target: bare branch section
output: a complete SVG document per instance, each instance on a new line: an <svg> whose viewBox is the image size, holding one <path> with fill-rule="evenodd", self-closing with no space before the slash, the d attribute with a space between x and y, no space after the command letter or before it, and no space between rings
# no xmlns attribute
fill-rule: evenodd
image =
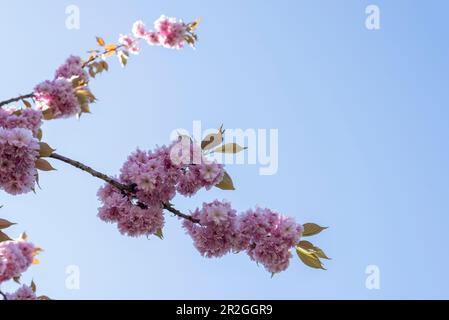
<svg viewBox="0 0 449 320"><path fill-rule="evenodd" d="M129 186L120 183L114 179L88 166L83 164L80 162L55 153L54 153L49 156L52 158L64 162L74 167L90 174L95 177L104 181L110 184L116 188L127 193L132 193L132 188Z"/></svg>
<svg viewBox="0 0 449 320"><path fill-rule="evenodd" d="M175 208L170 204L163 204L163 208L168 211L181 218L191 221L191 222L199 224L201 222L197 219L195 219L190 215L188 215L184 214Z"/></svg>
<svg viewBox="0 0 449 320"><path fill-rule="evenodd" d="M91 175L108 183L122 192L122 193L135 196L135 190L134 186L130 185L126 185L121 183L114 179L80 162L61 155L56 153L50 154L50 158L61 161L85 172ZM190 221L194 223L199 223L199 221L191 216L183 213L174 207L170 204L162 204L163 208L168 211L179 217Z"/></svg>
<svg viewBox="0 0 449 320"><path fill-rule="evenodd" d="M4 294L0 289L0 296L2 296L3 300L8 300L6 294Z"/></svg>
<svg viewBox="0 0 449 320"><path fill-rule="evenodd" d="M2 107L11 103L20 101L24 99L34 98L34 94L32 93L29 94L23 95L3 101L0 101L0 107Z"/></svg>

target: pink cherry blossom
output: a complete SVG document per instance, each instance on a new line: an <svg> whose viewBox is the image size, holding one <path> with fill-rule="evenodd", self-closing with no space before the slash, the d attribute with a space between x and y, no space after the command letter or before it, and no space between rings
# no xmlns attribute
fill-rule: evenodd
<svg viewBox="0 0 449 320"><path fill-rule="evenodd" d="M130 53L136 55L140 53L140 47L138 41L130 35L120 35L119 42L121 44L125 46Z"/></svg>
<svg viewBox="0 0 449 320"><path fill-rule="evenodd" d="M103 205L99 210L98 216L103 221L117 224L119 230L122 234L134 237L145 235L147 236L155 233L163 228L164 222L163 211L161 206L151 206L143 208L138 205L126 196L116 189L109 185L105 185L98 193L99 199L102 201Z"/></svg>
<svg viewBox="0 0 449 320"><path fill-rule="evenodd" d="M89 79L87 72L83 68L83 62L81 58L73 55L68 58L63 65L62 65L56 70L54 79L62 78L67 80L71 80L75 77L87 84Z"/></svg>
<svg viewBox="0 0 449 320"><path fill-rule="evenodd" d="M6 294L7 301L8 300L37 300L37 297L35 293L31 287L26 285L23 285L15 292L11 294Z"/></svg>
<svg viewBox="0 0 449 320"><path fill-rule="evenodd" d="M150 233L154 232L163 225L162 210L163 205L169 203L175 196L177 192L183 195L191 196L202 188L208 189L221 181L224 174L224 166L215 162L205 160L199 148L199 155L203 162L196 164L182 154L192 154L198 152L198 148L186 145L187 150L180 149L180 141L176 141L168 146L157 147L154 151L143 151L138 149L130 155L122 167L118 182L132 187L136 199L130 199L128 195L124 195L110 187L104 187L99 192L99 197L103 204L99 211L99 216L102 220L110 222L117 222L122 233L130 235L139 235L139 232L128 231L133 229L132 221L145 225L154 224L159 228L150 228ZM149 231L147 227L136 226L137 230ZM123 216L129 217L124 221ZM181 154L181 159L177 156ZM136 205L136 201L141 202Z"/></svg>
<svg viewBox="0 0 449 320"><path fill-rule="evenodd" d="M159 19L155 21L154 27L156 32L160 35L160 42L164 47L174 49L180 49L183 47L185 40L185 36L187 32L187 25L180 20L179 21L175 18L170 18L162 15Z"/></svg>
<svg viewBox="0 0 449 320"><path fill-rule="evenodd" d="M132 32L135 38L144 38L146 34L145 25L143 22L144 21L138 20L140 21L136 21L133 25Z"/></svg>
<svg viewBox="0 0 449 320"><path fill-rule="evenodd" d="M211 189L214 186L222 181L224 174L224 166L215 162L211 162L203 158L203 162L200 164L192 164L185 167L179 179L177 187L177 191L181 194L185 196L192 196L197 193L200 189L204 188L207 190Z"/></svg>
<svg viewBox="0 0 449 320"><path fill-rule="evenodd" d="M41 83L36 86L34 91L34 95L36 102L36 106L38 109L43 111L50 110L54 119L71 117L77 114L81 111L80 105L75 95L71 82L63 78L59 78L51 81L48 80Z"/></svg>
<svg viewBox="0 0 449 320"><path fill-rule="evenodd" d="M39 145L38 140L34 138L30 130L21 128L7 129L0 128L0 188L13 195L22 194L31 191L34 187L36 179L37 171L35 167L35 162L39 154Z"/></svg>
<svg viewBox="0 0 449 320"><path fill-rule="evenodd" d="M33 261L33 253L35 249L34 245L26 241L22 240L16 241L6 241L0 243L0 260L4 265L2 272L0 272L0 283L7 281L19 276L29 268Z"/></svg>
<svg viewBox="0 0 449 320"><path fill-rule="evenodd" d="M155 32L147 32L144 37L144 38L150 46L151 45L161 45L161 37L159 33Z"/></svg>
<svg viewBox="0 0 449 320"><path fill-rule="evenodd" d="M31 130L34 136L38 135L38 131L42 124L42 113L41 111L28 108L22 109L11 108L9 109L4 109L0 108L0 127L5 129L22 128Z"/></svg>
<svg viewBox="0 0 449 320"><path fill-rule="evenodd" d="M171 161L182 166L182 172L179 178L177 189L179 193L185 196L192 196L198 192L201 188L205 188L208 190L223 180L224 172L224 166L208 159L204 156L200 146L189 138L188 139L182 137L172 146L171 153Z"/></svg>
<svg viewBox="0 0 449 320"><path fill-rule="evenodd" d="M176 185L182 172L179 166L173 163L170 158L170 150L171 146L162 146L151 152L146 152L139 150L130 155L121 170L120 181L128 185L135 184L137 197L147 205L156 206L160 206L164 203L169 202L176 194Z"/></svg>
<svg viewBox="0 0 449 320"><path fill-rule="evenodd" d="M290 258L292 257L290 250L299 242L302 231L302 226L298 224L291 218L287 218L269 209L258 208L255 210L249 210L239 218L239 238L236 247L238 250L242 250L246 247L247 252L250 257L257 262L262 264L270 273L277 273L283 271L288 267Z"/></svg>
<svg viewBox="0 0 449 320"><path fill-rule="evenodd" d="M220 257L230 252L234 248L235 238L236 240L237 226L236 211L232 209L229 203L217 201L210 203L204 203L202 209L198 209L192 214L192 218L199 220L199 224L196 224L189 220L184 220L183 225L187 232L192 237L195 246L202 255L208 257Z"/></svg>

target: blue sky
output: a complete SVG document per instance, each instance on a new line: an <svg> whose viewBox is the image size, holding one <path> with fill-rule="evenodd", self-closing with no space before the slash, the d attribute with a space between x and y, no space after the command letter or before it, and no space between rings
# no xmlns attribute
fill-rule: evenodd
<svg viewBox="0 0 449 320"><path fill-rule="evenodd" d="M98 204L95 192L102 183L61 163L53 163L58 172L41 174L42 191L14 198L1 193L2 216L19 223L10 233L28 232L31 239L45 249L40 264L26 274L25 279L35 278L40 293L59 299L102 298L165 299L216 299L239 298L268 299L336 299L449 298L448 254L449 194L449 110L449 50L446 1L317 0L301 1L83 1L0 1L0 35L3 40L1 90L2 99L29 92L35 84L52 76L55 69L69 54L81 54L95 46L95 36L100 35L111 41L129 30L134 20L143 19L149 24L162 13L187 20L202 17L197 50L176 51L147 47L123 71L115 61L111 62L111 71L95 80L91 86L99 101L93 108L93 114L82 118L45 123L43 138L62 154L82 161L109 174L116 174L129 153L138 146L146 150L168 142L169 134L176 128L192 129L192 121L200 120L206 129L223 124L229 128L279 129L279 169L276 175L260 176L257 165L236 165L228 167L238 189L234 192L214 191L202 192L192 199L176 198L173 203L185 212L215 198L230 200L236 209L245 210L257 204L275 209L302 222L316 222L331 228L313 240L333 258L323 271L307 269L295 258L287 271L273 278L244 255L230 255L220 260L206 260L199 255L175 218L168 216L164 241L126 238L120 235L114 226L103 223L96 216ZM365 29L365 7L370 4L378 5L381 13L381 30L372 31ZM81 21L80 30L67 30L65 8L71 4L79 5ZM380 290L368 290L365 286L367 265L377 265L380 271ZM71 265L80 267L80 290L67 290L65 269Z"/></svg>

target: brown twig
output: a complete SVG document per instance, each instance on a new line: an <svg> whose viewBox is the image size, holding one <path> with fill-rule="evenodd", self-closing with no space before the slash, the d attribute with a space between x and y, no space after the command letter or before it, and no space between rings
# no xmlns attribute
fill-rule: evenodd
<svg viewBox="0 0 449 320"><path fill-rule="evenodd" d="M17 102L24 99L33 98L34 96L34 94L32 93L24 95L23 95L13 98L3 101L0 102L0 107L2 107L11 103L16 102Z"/></svg>
<svg viewBox="0 0 449 320"><path fill-rule="evenodd" d="M96 60L101 57L113 52L115 52L124 47L126 46L124 45L118 45L112 49L107 49L100 53L98 53L89 57L89 59L83 63L82 68L84 68L88 66Z"/></svg>
<svg viewBox="0 0 449 320"><path fill-rule="evenodd" d="M83 164L78 161L65 157L56 153L54 153L49 156L52 158L66 163L72 166L90 174L95 177L100 179L110 184L119 190L124 191L128 193L132 193L133 191L131 186L128 186L118 182L118 181L98 171L97 171L90 167Z"/></svg>
<svg viewBox="0 0 449 320"><path fill-rule="evenodd" d="M191 222L199 224L200 222L199 220L194 218L190 215L188 215L184 214L175 208L170 204L163 204L163 208L168 211L181 218L191 221Z"/></svg>
<svg viewBox="0 0 449 320"><path fill-rule="evenodd" d="M112 178L80 162L66 157L56 153L53 153L50 158L61 161L74 167L90 174L91 175L108 183L125 194L133 196L137 198L135 192L135 186L131 185L127 185L123 184ZM191 216L183 213L174 207L170 204L162 204L162 207L166 210L183 219L188 220L194 223L199 223L199 220L195 219ZM139 206L146 207L145 203L138 199L139 201Z"/></svg>
<svg viewBox="0 0 449 320"><path fill-rule="evenodd" d="M6 294L4 294L0 289L0 294L3 298L3 300L8 300Z"/></svg>

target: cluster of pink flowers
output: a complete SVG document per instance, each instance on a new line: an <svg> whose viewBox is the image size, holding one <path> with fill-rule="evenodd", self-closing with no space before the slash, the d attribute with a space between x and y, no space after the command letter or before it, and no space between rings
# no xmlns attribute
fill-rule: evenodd
<svg viewBox="0 0 449 320"><path fill-rule="evenodd" d="M177 190L181 195L190 197L196 194L200 189L204 188L208 190L222 181L224 174L224 166L214 161L210 161L204 156L200 146L189 139L184 138L180 138L171 150L171 158L173 162L182 165L183 170L178 180Z"/></svg>
<svg viewBox="0 0 449 320"><path fill-rule="evenodd" d="M198 209L191 216L198 220L199 224L186 220L183 224L188 234L192 237L195 246L201 254L207 257L219 257L231 251L240 252L245 250L251 259L261 264L271 273L277 273L287 269L292 254L290 250L298 244L302 231L302 226L298 224L291 218L286 218L271 210L258 208L237 216L235 212L227 202L215 201L209 204L203 204L202 210Z"/></svg>
<svg viewBox="0 0 449 320"><path fill-rule="evenodd" d="M135 198L141 203L136 203L127 195L123 194L109 186L102 188L99 193L99 198L103 204L99 211L99 217L103 220L109 222L117 222L120 232L133 236L153 234L163 226L162 206L174 198L177 192L184 195L192 195L202 187L209 188L220 182L224 174L223 166L210 161L197 164L182 161L178 158L180 141L176 141L169 146L158 147L154 151L146 152L138 150L130 155L122 168L118 181L134 188ZM185 153L189 153L190 147Z"/></svg>
<svg viewBox="0 0 449 320"><path fill-rule="evenodd" d="M58 68L55 73L54 79L45 81L37 85L34 90L34 96L36 103L36 108L44 112L50 110L53 119L71 117L81 112L81 106L75 94L72 81L75 78L85 86L88 82L88 76L86 72L83 68L83 64L81 58L76 56L70 56L65 62L65 63Z"/></svg>
<svg viewBox="0 0 449 320"><path fill-rule="evenodd" d="M33 261L33 254L35 249L34 245L26 241L22 240L16 241L6 241L0 243L0 283L7 281L19 276L29 268Z"/></svg>
<svg viewBox="0 0 449 320"><path fill-rule="evenodd" d="M120 36L119 43L126 46L130 53L137 54L141 51L138 43L138 39L145 39L149 45L162 46L173 49L181 49L183 46L185 41L185 37L188 31L188 25L180 20L162 15L154 24L154 31L147 31L144 22L139 20L135 22L132 28L132 35L129 34Z"/></svg>
<svg viewBox="0 0 449 320"><path fill-rule="evenodd" d="M289 261L292 256L290 249L298 244L302 233L302 226L298 224L291 218L284 217L269 209L264 209L258 208L255 210L249 210L239 218L239 235L240 239L239 244L240 248L244 247L251 258L264 266L269 272L274 273L280 272L288 268Z"/></svg>
<svg viewBox="0 0 449 320"><path fill-rule="evenodd" d="M31 287L26 285L22 285L16 292L12 293L13 294L7 293L6 296L7 300L11 301L16 300L24 300L22 301L29 300L38 300L38 299L35 293Z"/></svg>
<svg viewBox="0 0 449 320"><path fill-rule="evenodd" d="M135 55L139 54L141 50L138 42L137 39L134 38L130 35L122 35L124 34L120 35L118 42L122 45L124 45L130 53Z"/></svg>
<svg viewBox="0 0 449 320"><path fill-rule="evenodd" d="M228 253L233 249L234 249L237 242L237 218L236 211L232 209L229 203L216 201L208 204L204 203L202 209L198 209L192 214L192 218L199 220L199 225L189 220L185 220L183 224L187 231L194 241L195 246L201 254L207 257L220 257Z"/></svg>
<svg viewBox="0 0 449 320"><path fill-rule="evenodd" d="M187 30L187 26L185 23L174 18L170 18L162 15L154 24L156 34L157 34L159 39L159 43L165 47L169 48L180 49L182 48L185 41L185 37Z"/></svg>
<svg viewBox="0 0 449 320"><path fill-rule="evenodd" d="M112 223L117 223L118 228L121 233L132 237L155 234L159 230L161 230L164 224L164 219L162 206L149 206L143 207L135 204L133 200L126 196L110 185L107 185L99 190L98 195L103 202L103 206L99 210L98 216L101 220Z"/></svg>
<svg viewBox="0 0 449 320"><path fill-rule="evenodd" d="M176 184L179 178L180 172L180 167L172 162L170 157L171 153L171 146L162 146L153 151L146 152L139 150L130 155L121 170L120 181L128 185L135 184L137 197L143 202L148 205L154 205L158 206L171 200L176 195Z"/></svg>
<svg viewBox="0 0 449 320"><path fill-rule="evenodd" d="M223 165L216 162L212 162L207 160L203 160L200 164L193 164L189 165L184 169L183 173L180 178L177 186L177 190L181 195L188 196L192 196L197 193L200 189L204 188L208 190L222 181L224 174L224 169Z"/></svg>
<svg viewBox="0 0 449 320"><path fill-rule="evenodd" d="M76 77L84 83L88 83L89 80L87 72L83 68L83 62L81 58L73 55L66 59L65 63L58 67L55 73L54 79L61 79L59 78L70 80Z"/></svg>
<svg viewBox="0 0 449 320"><path fill-rule="evenodd" d="M33 136L31 131L27 129L19 128L8 129L0 128L0 187L10 194L15 195L29 192L34 188L37 172L35 166L35 162L39 155L39 144L37 139Z"/></svg>
<svg viewBox="0 0 449 320"><path fill-rule="evenodd" d="M81 111L80 105L74 93L72 83L66 79L58 78L59 79L45 81L37 85L34 90L34 95L36 103L36 107L44 112L47 110L51 111L52 118L56 119L59 118L65 118L73 116L77 114Z"/></svg>
<svg viewBox="0 0 449 320"><path fill-rule="evenodd" d="M22 128L28 129L32 131L33 135L36 136L38 131L42 124L42 112L40 111L28 108L22 109L23 110L13 108L9 109L0 109L0 127L5 129Z"/></svg>

